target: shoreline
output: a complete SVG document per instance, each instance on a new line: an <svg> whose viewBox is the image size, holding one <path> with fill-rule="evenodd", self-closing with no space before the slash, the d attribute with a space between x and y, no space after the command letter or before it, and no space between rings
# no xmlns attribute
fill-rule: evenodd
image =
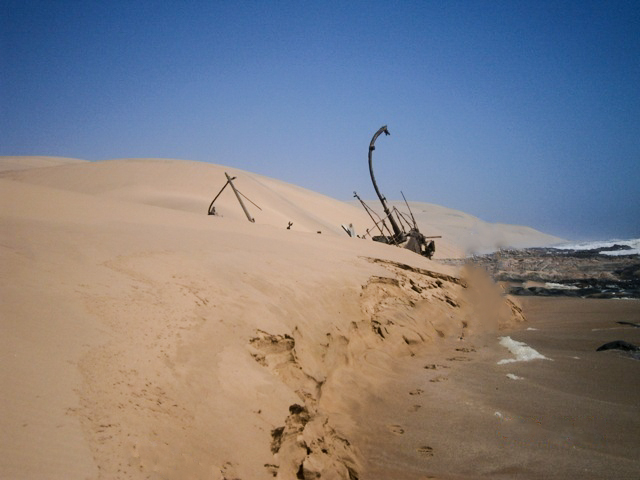
<svg viewBox="0 0 640 480"><path fill-rule="evenodd" d="M598 345L618 338L640 344L640 329L616 324L617 320L632 320L640 317L640 302L614 302L610 300L530 297L521 299L528 322L505 331L471 337L466 342L450 341L394 365L394 378L369 395L368 400L352 406L358 427L353 434L366 460L362 478L448 479L523 478L631 478L639 469L636 435L640 428L636 395L640 388L639 363L619 351L595 352ZM498 365L499 360L513 356L498 342L501 335L527 344L549 359Z"/></svg>
<svg viewBox="0 0 640 480"><path fill-rule="evenodd" d="M640 299L640 256L636 254L607 255L604 252L612 250L604 248L589 250L562 250L554 248L529 248L520 250L513 249L503 250L491 254L474 256L466 259L448 259L441 262L450 265L472 265L485 269L495 281L501 284L506 293L518 296L555 296L612 299Z"/></svg>

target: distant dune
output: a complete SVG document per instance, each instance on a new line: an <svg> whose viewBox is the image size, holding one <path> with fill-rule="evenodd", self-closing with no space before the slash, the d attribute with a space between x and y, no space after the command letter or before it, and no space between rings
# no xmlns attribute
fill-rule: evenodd
<svg viewBox="0 0 640 480"><path fill-rule="evenodd" d="M357 429L350 412L366 392L384 384L402 360L448 342L460 342L522 321L520 310L487 282L464 277L455 269L398 248L348 237L340 225L351 223L359 234L371 225L362 209L280 181L229 167L180 160L130 159L94 162L46 157L0 158L0 259L2 263L0 320L2 329L0 478L243 478L358 478L368 465L359 452ZM546 243L554 239L527 228L487 224L462 213L426 204L412 204L419 226L425 235L440 235L436 257L460 256L473 245ZM214 204L220 216L207 216L208 205L225 183L224 171L237 178L236 185L253 203L246 202L256 224L248 222L231 190L227 189Z"/></svg>
<svg viewBox="0 0 640 480"><path fill-rule="evenodd" d="M30 169L37 168L43 168L76 163L85 163L88 161L72 158L44 156L2 156L0 159L0 172Z"/></svg>
<svg viewBox="0 0 640 480"><path fill-rule="evenodd" d="M530 227L486 222L478 218L463 212L432 204L416 202L409 202L409 206L422 232L426 235L442 235L445 243L451 243L468 254L485 253L508 247L517 248L535 247L552 245L564 241L564 239L538 231ZM406 205L402 202L389 202L401 211L407 211Z"/></svg>
<svg viewBox="0 0 640 480"><path fill-rule="evenodd" d="M258 224L284 228L291 222L294 231L346 236L341 225L353 224L356 234L364 234L367 229L374 230L372 221L359 204L345 203L285 182L229 167L199 162L159 159L125 159L96 162L50 157L1 157L0 172L4 172L3 178L16 180L27 183L134 203L199 214L205 213L211 201L226 182L224 171L237 178L237 188L261 209L246 200L246 205ZM523 226L488 223L463 212L427 203L409 202L419 228L425 235L442 236L437 242L436 258L457 257L471 253L485 252L507 247L521 248L554 244L564 240ZM216 211L225 218L241 221L247 220L229 187L215 203ZM381 214L379 201L369 200L368 205ZM404 202L389 202L403 212L408 212Z"/></svg>

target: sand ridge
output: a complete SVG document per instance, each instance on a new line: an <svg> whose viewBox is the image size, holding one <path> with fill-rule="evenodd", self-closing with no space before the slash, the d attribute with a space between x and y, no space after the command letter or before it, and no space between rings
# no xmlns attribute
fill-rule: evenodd
<svg viewBox="0 0 640 480"><path fill-rule="evenodd" d="M0 156L0 172L7 171L30 170L28 169L55 167L68 164L88 162L85 160L64 157L42 156Z"/></svg>
<svg viewBox="0 0 640 480"><path fill-rule="evenodd" d="M258 224L286 228L289 221L293 222L293 230L297 231L328 234L342 237L346 235L340 226L342 222L352 223L361 230L369 220L364 211L322 195L255 174L230 167L191 161L160 159L123 159L98 162L86 162L61 165L57 168L39 169L24 169L0 173L1 178L118 200L128 203L148 205L201 215L206 213L210 203L226 182L224 171L236 178L235 186L261 209L246 201L247 207ZM216 210L221 217L240 221L247 220L231 189L227 187L215 203Z"/></svg>

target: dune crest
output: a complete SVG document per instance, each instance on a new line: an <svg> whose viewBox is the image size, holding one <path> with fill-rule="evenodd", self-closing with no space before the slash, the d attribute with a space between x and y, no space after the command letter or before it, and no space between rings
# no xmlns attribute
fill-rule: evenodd
<svg viewBox="0 0 640 480"><path fill-rule="evenodd" d="M55 167L63 165L83 163L89 163L85 160L64 157L42 156L0 156L0 172L26 170L37 168L44 168Z"/></svg>

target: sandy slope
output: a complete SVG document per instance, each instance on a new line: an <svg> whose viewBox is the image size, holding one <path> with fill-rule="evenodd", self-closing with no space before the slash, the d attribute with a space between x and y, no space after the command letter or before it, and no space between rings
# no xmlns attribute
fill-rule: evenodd
<svg viewBox="0 0 640 480"><path fill-rule="evenodd" d="M2 177L23 182L118 200L129 203L150 205L199 215L206 214L210 203L226 182L224 171L236 177L235 186L262 210L245 200L246 206L258 224L284 228L293 221L293 231L329 234L343 237L347 235L339 225L351 222L358 228L360 223L369 220L361 210L330 198L289 184L233 168L197 162L151 159L127 159L99 162L84 162L34 170L23 170L4 173ZM246 217L229 186L215 202L216 211L224 218L242 221L246 221Z"/></svg>
<svg viewBox="0 0 640 480"><path fill-rule="evenodd" d="M339 224L352 222L359 231L369 222L361 210L294 186L230 168L192 162L161 160L122 160L93 163L72 161L50 166L29 158L32 167L0 173L0 256L2 264L0 318L2 329L0 478L292 478L322 473L323 478L356 478L366 462L348 436L354 424L347 408L366 389L382 383L392 372L387 368L389 359L407 357L446 338L461 341L477 332L518 320L518 313L481 282L469 289L454 270L401 249L346 237ZM207 205L224 183L223 171L238 176L238 187L263 210L251 209L257 223L248 223L230 190L216 204L222 217L206 216ZM443 243L440 252L459 252L459 248Z"/></svg>

